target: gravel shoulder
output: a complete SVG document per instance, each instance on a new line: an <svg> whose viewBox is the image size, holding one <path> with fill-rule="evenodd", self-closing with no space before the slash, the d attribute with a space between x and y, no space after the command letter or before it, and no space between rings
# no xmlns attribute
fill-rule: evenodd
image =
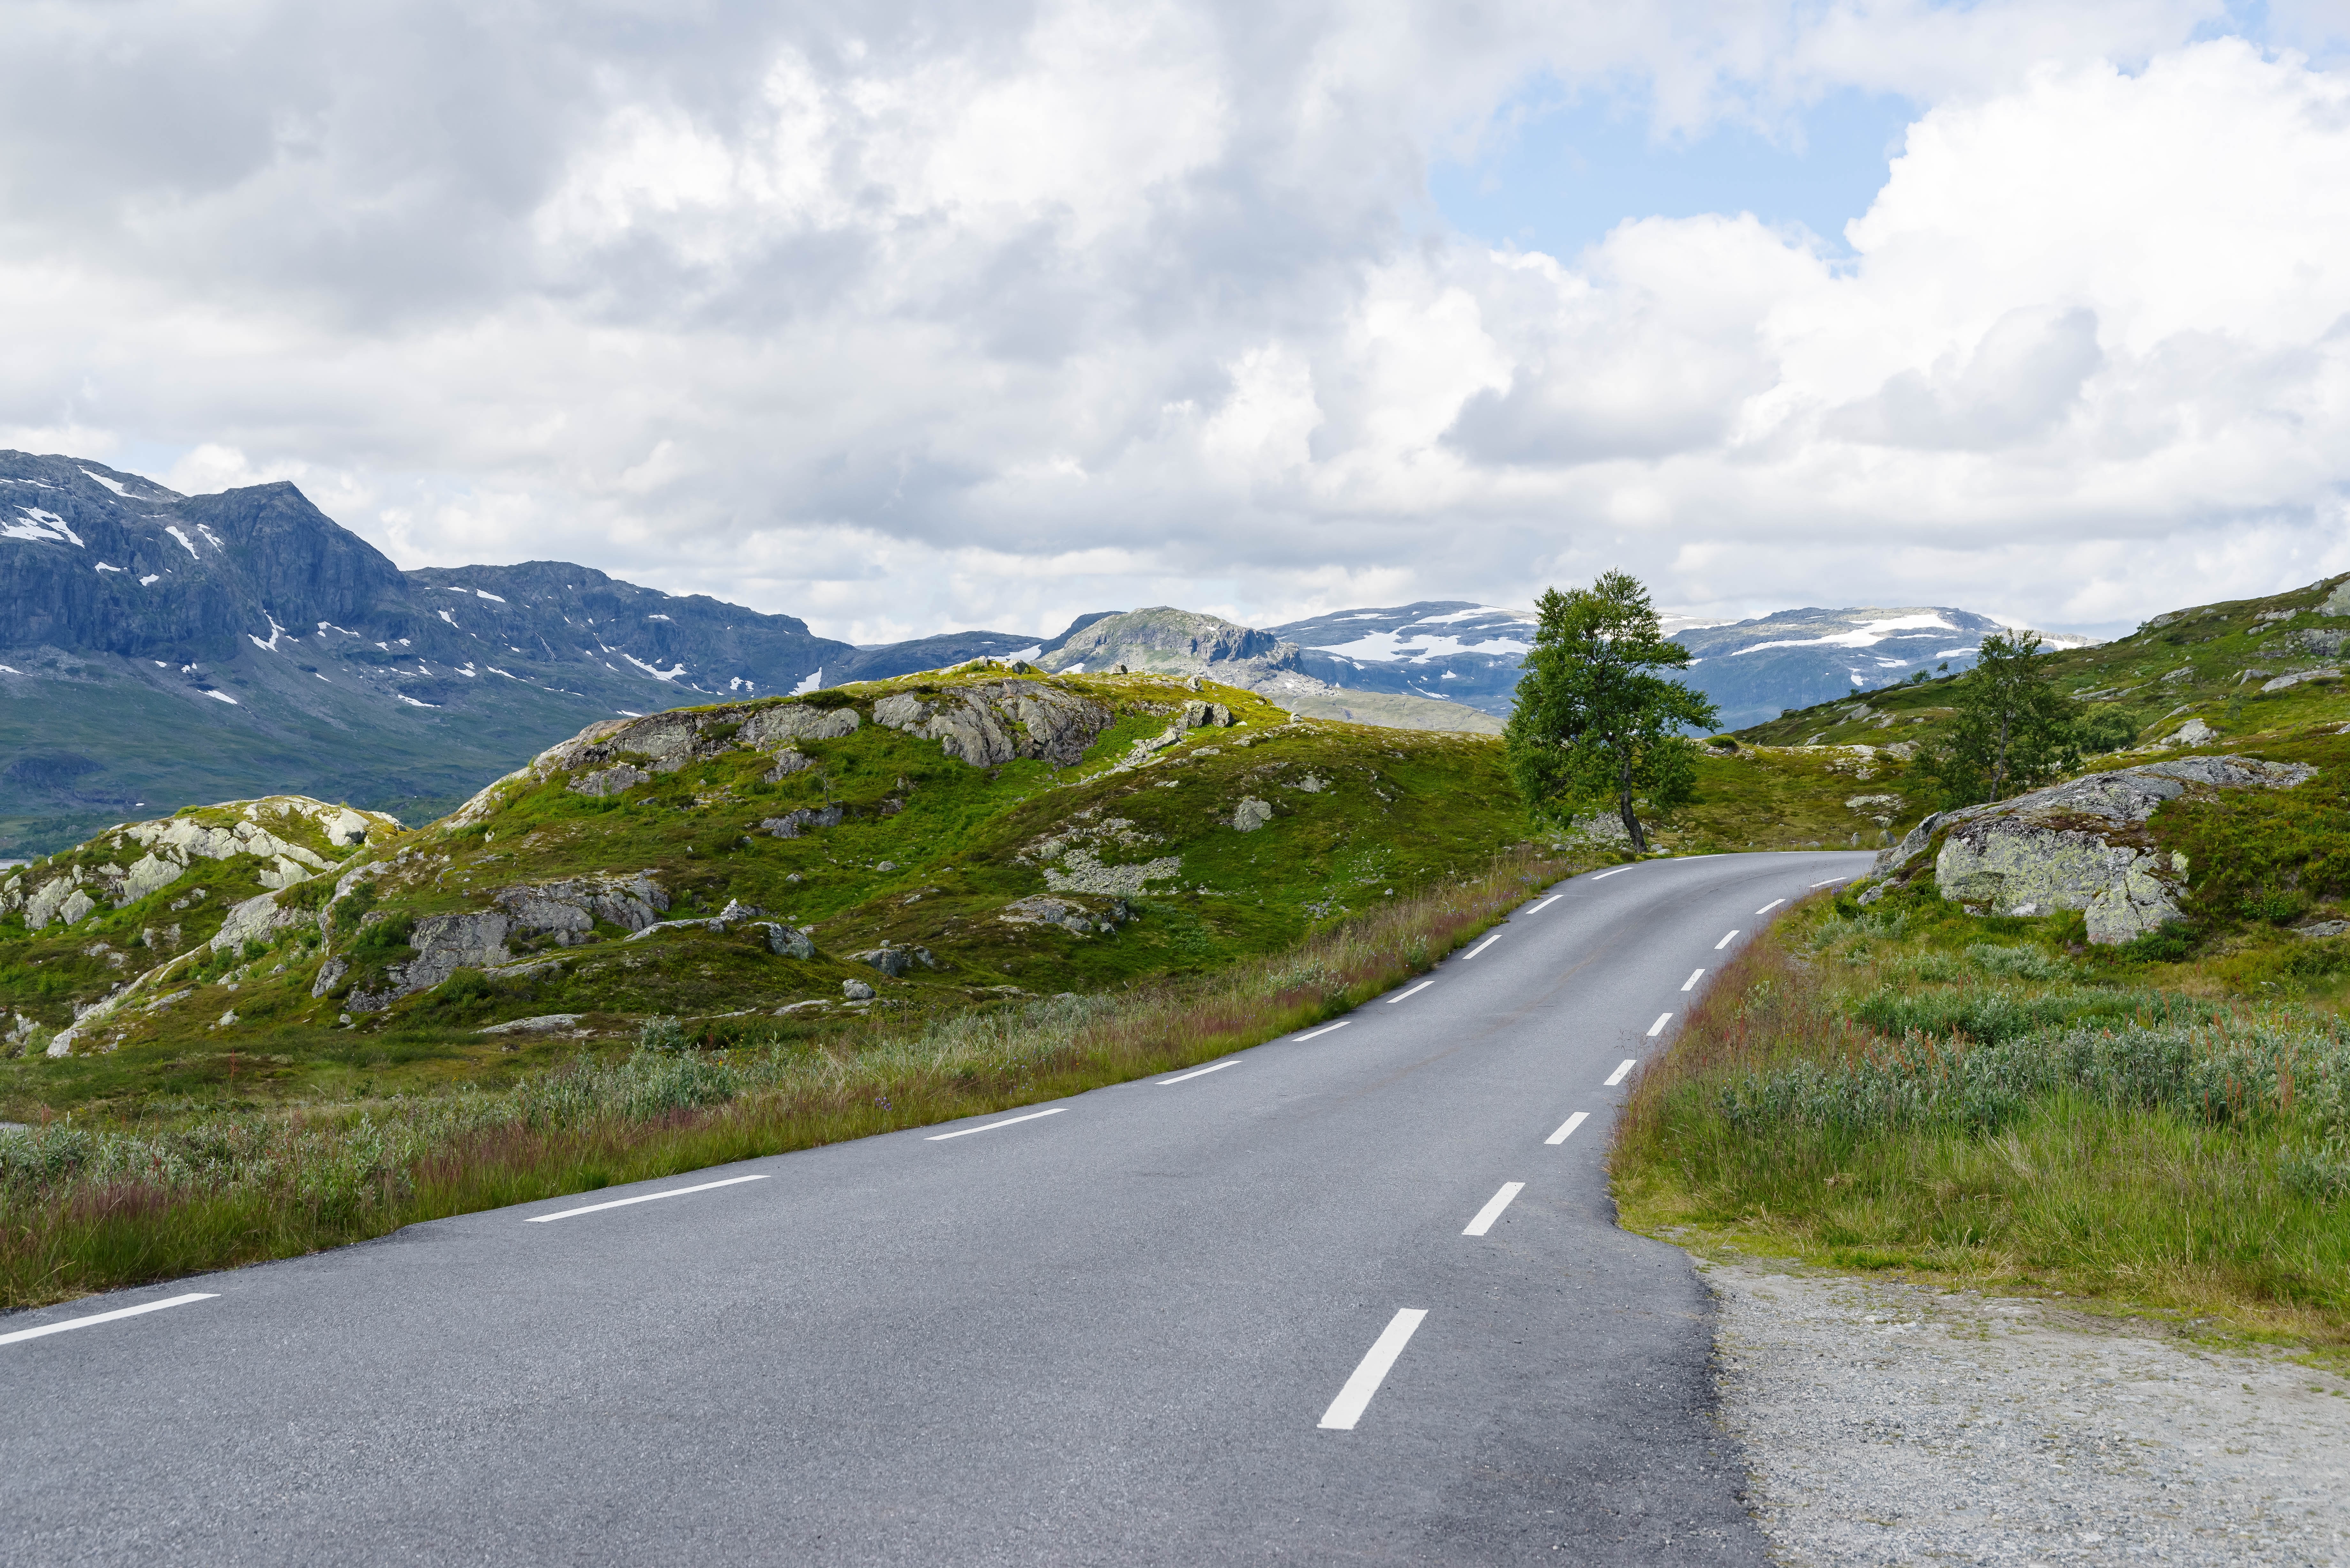
<svg viewBox="0 0 2350 1568"><path fill-rule="evenodd" d="M1748 1501L1782 1562L1814 1568L1867 1564L2118 1563L2350 1564L2350 1381L2274 1356L2212 1350L2158 1323L2092 1317L2047 1302L2001 1298L1849 1276L1793 1272L1780 1262L1717 1257L1697 1261L1718 1302L1717 1350L1723 1423L1742 1446L1752 1475Z"/></svg>

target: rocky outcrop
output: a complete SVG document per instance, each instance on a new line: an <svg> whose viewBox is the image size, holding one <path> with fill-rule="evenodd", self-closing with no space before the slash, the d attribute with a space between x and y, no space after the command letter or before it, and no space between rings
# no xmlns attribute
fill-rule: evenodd
<svg viewBox="0 0 2350 1568"><path fill-rule="evenodd" d="M1064 767L1075 764L1097 735L1114 722L1114 712L1106 705L1043 681L1011 680L959 688L930 697L913 693L895 693L874 703L874 722L940 742L945 752L973 766L997 766L1022 757L1045 760Z"/></svg>
<svg viewBox="0 0 2350 1568"><path fill-rule="evenodd" d="M796 808L777 817L761 819L760 827L762 831L780 838L798 838L810 827L831 827L838 825L844 818L844 808L836 805L818 808Z"/></svg>
<svg viewBox="0 0 2350 1568"><path fill-rule="evenodd" d="M440 985L462 968L488 969L509 960L504 939L515 927L503 909L422 918L415 922L408 940L415 958L386 969L384 985L372 991L354 987L344 998L344 1008L354 1013L380 1012L400 998Z"/></svg>
<svg viewBox="0 0 2350 1568"><path fill-rule="evenodd" d="M2077 909L2085 912L2089 940L2103 944L2121 943L2178 917L2188 867L2180 857L2161 854L2145 826L2161 805L2194 792L2255 787L2291 788L2314 774L2309 766L2221 756L2185 758L2094 774L2004 801L1928 816L1897 846L1879 854L1874 872L1880 878L1901 877L1939 837L1932 876L1944 895L1980 913L2027 916Z"/></svg>
<svg viewBox="0 0 2350 1568"><path fill-rule="evenodd" d="M1117 926L1135 918L1133 909L1122 898L1114 900L1099 910L1069 898L1043 895L1033 895L1011 902L998 911L998 920L1016 926L1054 926L1076 934L1110 933Z"/></svg>
<svg viewBox="0 0 2350 1568"><path fill-rule="evenodd" d="M507 888L493 895L493 902L511 917L516 928L529 932L551 934L559 944L571 945L584 940L598 920L636 933L655 923L671 904L667 893L645 872L633 876L587 877Z"/></svg>

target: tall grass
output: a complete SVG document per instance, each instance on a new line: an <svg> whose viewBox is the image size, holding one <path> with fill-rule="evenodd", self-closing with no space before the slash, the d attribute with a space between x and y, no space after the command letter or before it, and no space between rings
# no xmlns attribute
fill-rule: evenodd
<svg viewBox="0 0 2350 1568"><path fill-rule="evenodd" d="M2065 974L2061 961L1969 955L1941 969L1946 989L1918 984L1919 951L1804 910L1736 959L1693 1012L1679 1044L1636 1085L1612 1158L1625 1222L1650 1231L1682 1226L1844 1267L1909 1269L2005 1288L2045 1288L2220 1318L2337 1348L2350 1345L2350 1033L2338 1020L2293 1011L2238 1009L2158 992L2077 987L2061 979L2033 993L2019 976Z"/></svg>
<svg viewBox="0 0 2350 1568"><path fill-rule="evenodd" d="M199 1118L161 1131L115 1130L57 1123L0 1136L0 1306L17 1307L362 1240L421 1220L570 1193L1031 1103L1219 1056L1345 1011L1417 972L1492 925L1538 885L1574 867L1522 851L1481 877L1388 904L1279 953L1199 980L943 1015L897 1026L878 1016L863 1033L796 1045L774 1039L721 1053L678 1050L673 1030L649 1027L645 1048L619 1060L588 1058L503 1092L468 1090L345 1106Z"/></svg>

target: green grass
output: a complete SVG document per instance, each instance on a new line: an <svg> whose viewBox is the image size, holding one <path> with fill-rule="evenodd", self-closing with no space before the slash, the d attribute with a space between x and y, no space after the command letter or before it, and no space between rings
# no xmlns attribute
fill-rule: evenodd
<svg viewBox="0 0 2350 1568"><path fill-rule="evenodd" d="M1721 975L1671 1052L1638 1083L1612 1154L1616 1189L1626 1225L1701 1246L1721 1241L1844 1269L1895 1270L1968 1286L2065 1293L2132 1310L2176 1313L2341 1354L2350 1351L2350 1035L2323 985L2270 1004L2227 997L2202 959L2172 964L2081 948L2064 919L1972 919L1925 889L1863 909L1848 899L1814 899L1763 936Z"/></svg>
<svg viewBox="0 0 2350 1568"><path fill-rule="evenodd" d="M1003 1002L919 1019L870 1018L822 1035L772 1027L707 1051L659 1023L643 1033L669 1049L580 1055L495 1089L468 1084L443 1091L276 1109L147 1106L143 1117L95 1124L60 1117L0 1138L0 1307L14 1307L341 1244L429 1219L584 1190L1021 1105L1210 1059L1349 1009L1472 940L1538 887L1579 867L1522 854L1441 888L1388 901L1278 952L1229 965L1213 976L1157 982L1100 994Z"/></svg>

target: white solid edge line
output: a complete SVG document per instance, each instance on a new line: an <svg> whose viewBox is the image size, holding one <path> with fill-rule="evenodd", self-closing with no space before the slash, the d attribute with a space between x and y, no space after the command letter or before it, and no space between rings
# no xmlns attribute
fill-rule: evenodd
<svg viewBox="0 0 2350 1568"><path fill-rule="evenodd" d="M1604 1086L1617 1086L1621 1083L1637 1064L1638 1059L1625 1059L1605 1082Z"/></svg>
<svg viewBox="0 0 2350 1568"><path fill-rule="evenodd" d="M1836 884L1841 882L1855 879L1848 877L1841 877L1825 880L1809 885L1812 888Z"/></svg>
<svg viewBox="0 0 2350 1568"><path fill-rule="evenodd" d="M1732 929L1722 938L1715 946L1715 950L1721 950L1741 933L1738 929Z"/></svg>
<svg viewBox="0 0 2350 1568"><path fill-rule="evenodd" d="M1352 1020L1341 1020L1293 1037L1292 1041L1300 1043L1311 1040L1347 1026Z"/></svg>
<svg viewBox="0 0 2350 1568"><path fill-rule="evenodd" d="M1217 1063L1188 1072L1169 1079L1158 1081L1159 1086L1169 1086L1239 1064L1237 1058Z"/></svg>
<svg viewBox="0 0 2350 1568"><path fill-rule="evenodd" d="M1495 932L1463 955L1463 961L1474 958L1501 939L1503 933Z"/></svg>
<svg viewBox="0 0 2350 1568"><path fill-rule="evenodd" d="M765 1173L735 1178L617 1199L543 1215L525 1217L525 1222L539 1223L674 1197L767 1179Z"/></svg>
<svg viewBox="0 0 2350 1568"><path fill-rule="evenodd" d="M1544 1140L1546 1145L1556 1145L1564 1143L1586 1118L1589 1113L1579 1111L1572 1114L1563 1125Z"/></svg>
<svg viewBox="0 0 2350 1568"><path fill-rule="evenodd" d="M1434 983L1432 980L1424 981L1396 995L1386 999L1387 1004L1393 1005L1416 994Z"/></svg>
<svg viewBox="0 0 2350 1568"><path fill-rule="evenodd" d="M0 1346L131 1317L205 1300L217 1299L217 1293L191 1293L177 1296L0 1334Z"/></svg>
<svg viewBox="0 0 2350 1568"><path fill-rule="evenodd" d="M1523 912L1528 914L1537 912L1555 902L1563 896L1555 894L1542 899Z"/></svg>
<svg viewBox="0 0 2350 1568"><path fill-rule="evenodd" d="M1634 867L1621 867L1607 871L1594 874L1590 879L1595 880L1601 879L1619 874Z"/></svg>
<svg viewBox="0 0 2350 1568"><path fill-rule="evenodd" d="M1758 916L1766 913L1786 902L1783 898L1773 900L1755 912Z"/></svg>
<svg viewBox="0 0 2350 1568"><path fill-rule="evenodd" d="M1705 972L1704 969L1700 968L1692 971L1691 976L1684 983L1680 990L1685 992L1690 992Z"/></svg>
<svg viewBox="0 0 2350 1568"><path fill-rule="evenodd" d="M1661 1033L1673 1014L1669 1012L1661 1012L1647 1032L1647 1037L1654 1038Z"/></svg>
<svg viewBox="0 0 2350 1568"><path fill-rule="evenodd" d="M1482 1237L1526 1185L1522 1180L1504 1184L1482 1208L1461 1234L1471 1237Z"/></svg>
<svg viewBox="0 0 2350 1568"><path fill-rule="evenodd" d="M924 1141L941 1141L1010 1126L1029 1120L1060 1113L1067 1107L1053 1107L980 1126L930 1137Z"/></svg>
<svg viewBox="0 0 2350 1568"><path fill-rule="evenodd" d="M1392 1366L1427 1314L1427 1309L1399 1309L1317 1423L1324 1429L1352 1430Z"/></svg>

